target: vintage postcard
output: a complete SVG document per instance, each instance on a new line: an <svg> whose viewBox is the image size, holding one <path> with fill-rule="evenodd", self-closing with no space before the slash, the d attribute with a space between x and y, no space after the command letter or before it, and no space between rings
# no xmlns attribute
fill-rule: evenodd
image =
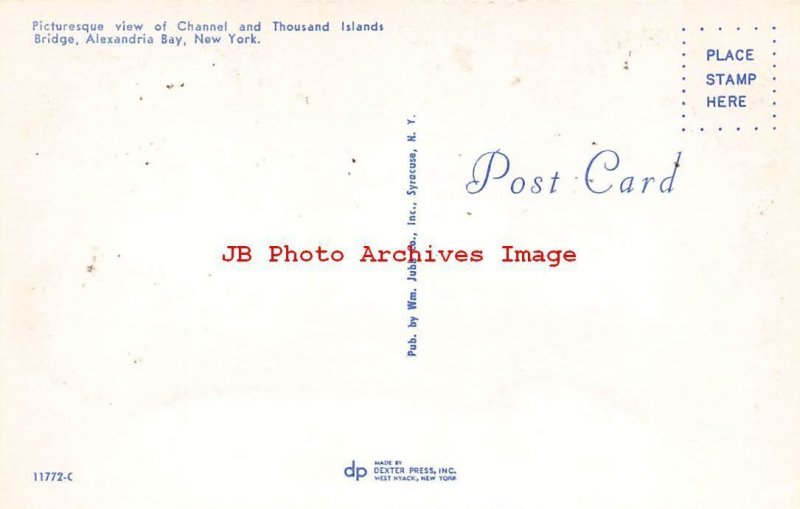
<svg viewBox="0 0 800 509"><path fill-rule="evenodd" d="M3 0L0 8L0 509L312 509L316 508L547 509L797 509L800 505L800 271L795 260L800 229L800 175L797 168L800 8L798 1L312 1L298 2Z"/></svg>

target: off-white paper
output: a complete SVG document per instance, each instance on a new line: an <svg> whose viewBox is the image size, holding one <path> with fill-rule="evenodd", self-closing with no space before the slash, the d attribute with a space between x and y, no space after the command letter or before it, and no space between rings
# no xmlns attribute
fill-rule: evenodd
<svg viewBox="0 0 800 509"><path fill-rule="evenodd" d="M431 508L797 509L800 505L800 360L798 237L798 43L800 7L797 2L192 2L4 1L0 13L0 509Z"/></svg>

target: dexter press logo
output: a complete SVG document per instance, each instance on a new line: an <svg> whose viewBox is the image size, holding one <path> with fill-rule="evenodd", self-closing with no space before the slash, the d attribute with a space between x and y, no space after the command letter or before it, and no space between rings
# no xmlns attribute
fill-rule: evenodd
<svg viewBox="0 0 800 509"><path fill-rule="evenodd" d="M357 467L354 459L351 464L344 469L344 475L347 477L355 478L356 482L367 475L367 469L364 467Z"/></svg>

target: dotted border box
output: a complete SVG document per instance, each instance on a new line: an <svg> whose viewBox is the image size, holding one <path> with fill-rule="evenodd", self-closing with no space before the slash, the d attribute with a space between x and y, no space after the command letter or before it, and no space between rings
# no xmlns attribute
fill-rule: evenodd
<svg viewBox="0 0 800 509"><path fill-rule="evenodd" d="M770 27L773 34L771 55L772 59L771 67L772 71L771 81L773 82L771 93L773 98L771 103L772 111L771 116L773 125L771 126L773 131L777 130L776 121L777 123L777 47L777 26ZM686 63L685 65L686 52L684 48L681 54L681 82L686 82ZM687 105L684 97L681 101L681 124L684 124L687 117L685 110ZM683 38L681 42L681 46L687 45L686 37L687 27L682 27ZM686 94L685 83L681 90L681 94ZM738 132L743 129L738 126L734 129L730 129ZM681 127L681 132L687 132L685 125ZM699 132L706 132L705 127L700 127ZM704 32L706 27L700 26L699 31ZM725 129L719 126L716 131L721 132ZM723 31L723 26L718 26L717 31ZM736 26L735 31L741 31L741 26ZM758 131L760 127L754 126L753 131ZM754 25L753 30L758 31L759 27Z"/></svg>

